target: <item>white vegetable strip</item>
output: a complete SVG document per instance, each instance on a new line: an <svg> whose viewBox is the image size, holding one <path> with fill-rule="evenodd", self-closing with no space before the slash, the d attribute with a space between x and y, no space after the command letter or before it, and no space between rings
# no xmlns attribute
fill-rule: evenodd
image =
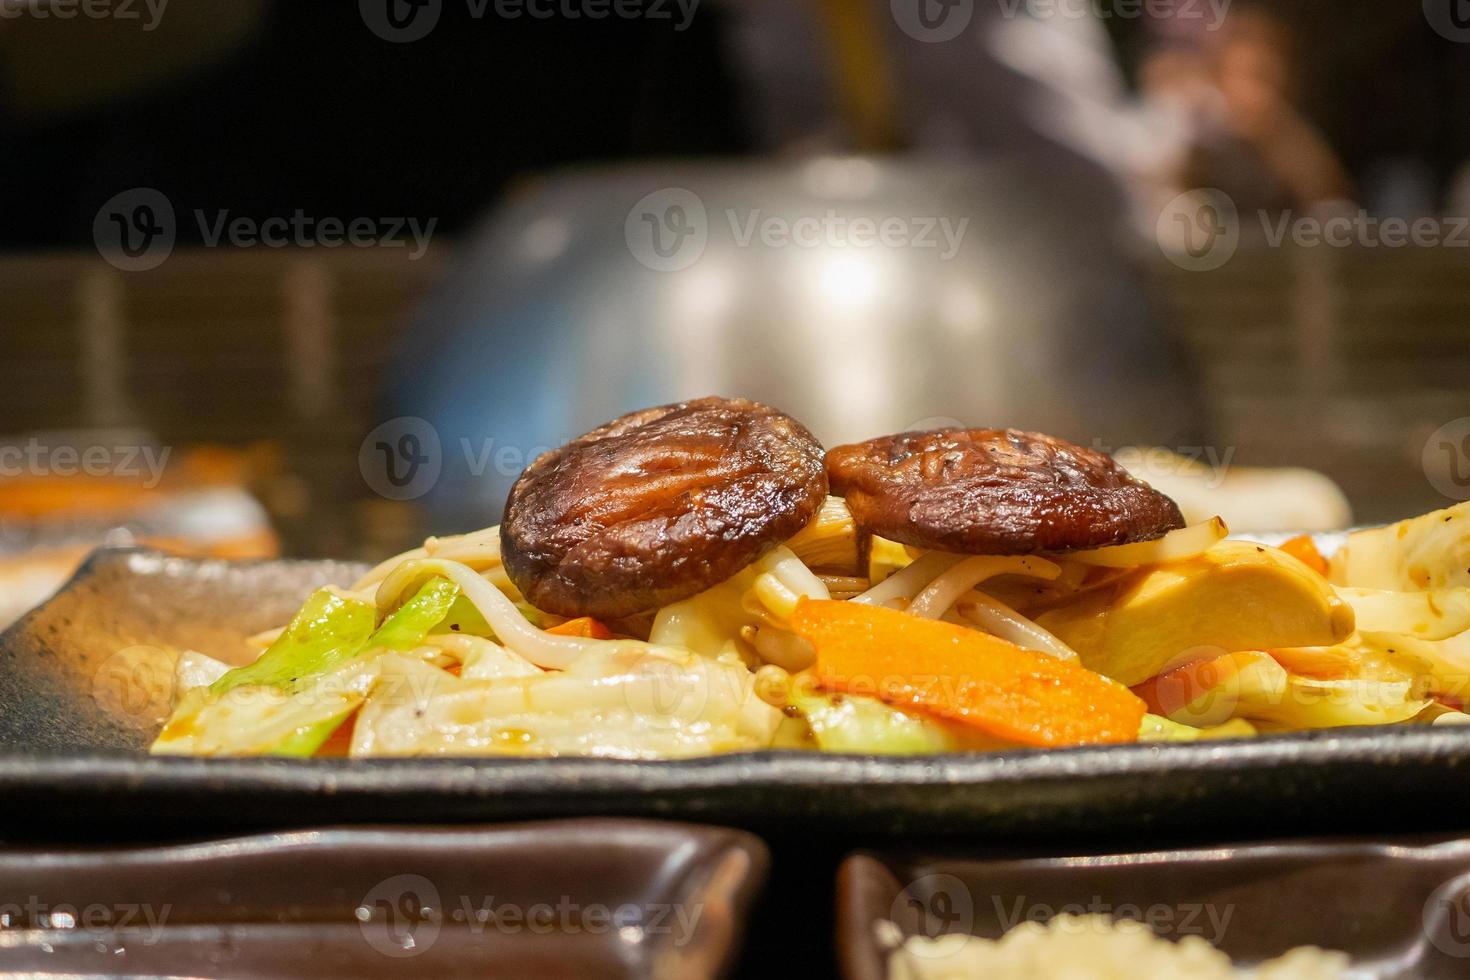
<svg viewBox="0 0 1470 980"><path fill-rule="evenodd" d="M428 557L427 549L420 547L395 556L380 563L355 582L352 587L355 590L366 590L380 584L393 570L405 562Z"/></svg>
<svg viewBox="0 0 1470 980"><path fill-rule="evenodd" d="M962 560L964 556L942 552L930 552L886 578L879 584L849 601L877 605L883 605L897 598L911 598L928 583Z"/></svg>
<svg viewBox="0 0 1470 980"><path fill-rule="evenodd" d="M1157 539L1070 553L1065 556L1069 560L1102 567L1118 568L1180 560L1203 553L1230 533L1222 518L1216 517L1208 521L1172 531Z"/></svg>
<svg viewBox="0 0 1470 980"><path fill-rule="evenodd" d="M492 527L461 535L428 538L421 547L392 557L377 565L353 585L353 590L365 590L379 584L403 562L430 557L435 557L458 561L478 570L501 565L499 527Z"/></svg>
<svg viewBox="0 0 1470 980"><path fill-rule="evenodd" d="M1063 660L1078 661L1077 653L1048 631L999 601L981 592L972 591L959 601L956 608L960 615L994 635L1026 649L1049 654Z"/></svg>
<svg viewBox="0 0 1470 980"><path fill-rule="evenodd" d="M830 598L830 594L824 582L793 552L783 546L779 546L755 564L759 572L771 575L795 596L822 599Z"/></svg>
<svg viewBox="0 0 1470 980"><path fill-rule="evenodd" d="M768 664L773 664L789 672L797 672L811 666L815 661L815 649L811 643L803 638L787 631L768 627L756 628L750 641L761 658Z"/></svg>
<svg viewBox="0 0 1470 980"><path fill-rule="evenodd" d="M909 613L926 618L941 618L958 599L981 582L1001 574L1016 574L1045 579L1055 579L1062 569L1054 563L1034 556L974 556L959 562L929 583L914 599L908 608Z"/></svg>
<svg viewBox="0 0 1470 980"><path fill-rule="evenodd" d="M439 558L409 560L399 566L384 580L377 593L378 608L392 608L396 601L412 587L430 575L441 575L459 586L464 597L476 607L502 643L511 650L540 667L563 670L579 657L606 641L551 635L532 626L508 598L471 568L461 563Z"/></svg>

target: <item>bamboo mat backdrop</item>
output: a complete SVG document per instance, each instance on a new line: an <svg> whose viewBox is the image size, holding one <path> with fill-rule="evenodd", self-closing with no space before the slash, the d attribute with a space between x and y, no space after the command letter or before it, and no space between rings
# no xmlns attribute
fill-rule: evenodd
<svg viewBox="0 0 1470 980"><path fill-rule="evenodd" d="M0 257L0 433L129 426L152 431L163 443L279 441L304 497L281 527L290 553L351 555L382 552L420 533L413 511L375 499L356 470L359 441L377 422L374 400L408 311L445 271L450 250L441 244L417 261L391 250L178 251L165 265L144 274L119 273L90 253ZM1243 465L1305 465L1329 472L1347 491L1360 521L1384 520L1448 504L1426 478L1421 460L1426 440L1439 426L1470 413L1470 264L1459 249L1242 249L1224 268L1205 273L1178 270L1159 257L1154 273L1173 329L1194 358L1218 448Z"/></svg>

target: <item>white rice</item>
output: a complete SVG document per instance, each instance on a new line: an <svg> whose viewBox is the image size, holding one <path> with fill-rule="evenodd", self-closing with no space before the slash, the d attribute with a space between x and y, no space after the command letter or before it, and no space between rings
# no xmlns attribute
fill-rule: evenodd
<svg viewBox="0 0 1470 980"><path fill-rule="evenodd" d="M910 937L890 955L890 980L1107 980L1340 980L1349 966L1347 955L1306 945L1251 969L1236 969L1229 957L1199 936L1187 936L1175 943L1160 937L1142 923L1125 919L1116 921L1103 915L1059 915L1044 925L1029 921L1010 930L998 941L963 935L947 935L936 938Z"/></svg>

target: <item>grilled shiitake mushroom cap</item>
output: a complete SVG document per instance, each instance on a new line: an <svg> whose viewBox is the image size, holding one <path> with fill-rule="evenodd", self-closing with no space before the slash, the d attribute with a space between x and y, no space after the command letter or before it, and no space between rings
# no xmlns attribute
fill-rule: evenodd
<svg viewBox="0 0 1470 980"><path fill-rule="evenodd" d="M537 458L512 486L501 528L502 560L511 580L537 609L565 616L623 617L686 598L725 580L801 529L818 511L828 490L822 447L801 423L774 408L747 400L710 397L630 413Z"/></svg>
<svg viewBox="0 0 1470 980"><path fill-rule="evenodd" d="M912 546L960 553L1005 555L1072 551L1153 539L1184 525L1182 514L1173 500L1131 476L1106 454L1046 435L1010 429L948 429L907 432L834 448L826 456L832 492L844 496L858 526L868 532Z"/></svg>

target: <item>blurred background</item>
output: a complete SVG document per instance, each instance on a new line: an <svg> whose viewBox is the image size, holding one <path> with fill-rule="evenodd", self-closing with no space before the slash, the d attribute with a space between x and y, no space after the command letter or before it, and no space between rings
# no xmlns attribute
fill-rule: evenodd
<svg viewBox="0 0 1470 980"><path fill-rule="evenodd" d="M801 418L827 443L954 423L1037 428L1118 454L1129 467L1178 496L1192 517L1222 511L1238 530L1307 529L1389 520L1470 497L1470 8L1455 0L608 0L0 0L0 544L0 621L44 597L96 543L144 543L195 555L383 557L425 536L495 524L509 484L534 455L630 408L716 392L768 400Z"/></svg>

